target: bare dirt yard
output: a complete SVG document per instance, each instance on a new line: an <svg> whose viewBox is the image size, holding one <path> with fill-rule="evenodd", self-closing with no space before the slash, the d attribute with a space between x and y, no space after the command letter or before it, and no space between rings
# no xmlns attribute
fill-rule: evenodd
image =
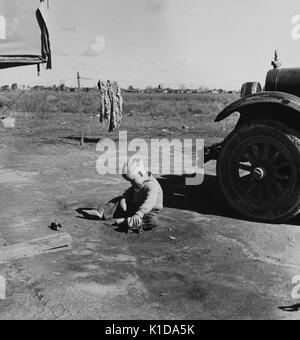
<svg viewBox="0 0 300 340"><path fill-rule="evenodd" d="M207 163L204 183L198 187L184 187L184 178L165 175L160 178L165 194L165 209L161 216L161 226L150 232L129 235L115 230L112 223L85 219L76 210L82 208L93 208L121 193L128 185L120 176L112 175L100 176L96 170L97 153L96 144L98 140L107 137L117 140L118 132L109 135L97 122L97 96L87 95L83 99L83 114L79 115L75 97L70 101L68 95L41 93L24 95L15 109L16 129L1 129L0 136L0 196L0 248L56 233L47 227L55 219L64 224L64 230L73 237L72 249L1 263L0 274L7 279L7 299L0 301L0 319L226 319L296 319L300 317L298 302L291 298L293 276L300 275L300 219L296 218L285 225L270 225L248 221L234 213L226 204L220 192L213 162ZM231 95L166 95L148 96L126 95L124 119L122 129L128 131L129 138L204 138L207 145L220 141L234 126L234 117L225 123L213 124L214 116L235 97ZM85 147L79 146L81 124L85 127Z"/></svg>

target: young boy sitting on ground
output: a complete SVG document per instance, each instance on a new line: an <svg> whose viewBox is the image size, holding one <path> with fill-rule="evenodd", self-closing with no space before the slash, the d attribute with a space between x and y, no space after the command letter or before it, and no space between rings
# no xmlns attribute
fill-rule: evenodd
<svg viewBox="0 0 300 340"><path fill-rule="evenodd" d="M102 220L121 219L117 221L130 231L142 232L140 231L150 230L158 226L158 215L163 208L163 192L161 187L157 180L149 173L146 172L143 164L140 159L132 159L127 164L123 172L123 178L131 183L131 187L125 191L123 195L114 199L105 205L96 210L85 210L83 213L93 216L95 216Z"/></svg>

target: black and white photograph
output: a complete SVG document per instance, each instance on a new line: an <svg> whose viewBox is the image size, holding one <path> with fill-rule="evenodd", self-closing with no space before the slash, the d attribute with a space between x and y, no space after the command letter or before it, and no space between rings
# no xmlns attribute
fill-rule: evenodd
<svg viewBox="0 0 300 340"><path fill-rule="evenodd" d="M300 6L297 0L227 0L0 0L0 320L99 320L99 335L108 336L199 335L199 322L206 320L300 320Z"/></svg>

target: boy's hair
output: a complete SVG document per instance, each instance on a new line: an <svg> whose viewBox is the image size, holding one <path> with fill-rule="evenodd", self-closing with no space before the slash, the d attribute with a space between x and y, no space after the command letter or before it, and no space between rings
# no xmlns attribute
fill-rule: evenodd
<svg viewBox="0 0 300 340"><path fill-rule="evenodd" d="M142 176L146 174L146 172L143 161L141 159L137 158L131 158L133 159L129 159L127 163L125 165L123 169L123 177L124 175L127 177L132 178L139 174Z"/></svg>

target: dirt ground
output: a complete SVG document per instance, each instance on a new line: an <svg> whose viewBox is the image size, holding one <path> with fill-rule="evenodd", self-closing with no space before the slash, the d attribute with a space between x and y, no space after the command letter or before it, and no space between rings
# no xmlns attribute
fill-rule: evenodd
<svg viewBox="0 0 300 340"><path fill-rule="evenodd" d="M182 177L166 176L160 178L165 194L165 209L161 216L161 226L155 230L138 235L117 232L111 223L84 219L76 210L80 208L92 208L122 192L129 185L119 176L99 176L96 171L96 162L98 155L96 151L95 136L89 136L83 149L78 146L78 135L65 126L69 116L46 118L33 122L30 116L18 117L16 130L3 130L0 134L0 186L1 223L0 230L0 248L53 233L48 227L55 218L65 225L64 230L73 237L73 249L0 264L0 274L7 279L7 299L0 301L0 319L225 319L296 319L300 317L298 302L291 299L292 278L300 273L300 239L299 218L285 225L269 225L247 221L234 213L223 200L216 179L214 161L207 164L205 182L199 187L184 187ZM135 135L164 136L162 121L156 126L139 126ZM202 121L200 134L211 142L216 140L214 129L206 130L206 123ZM182 130L180 135L199 135L199 128L190 131ZM95 116L89 123L95 125ZM131 120L126 123L132 127ZM222 126L214 128L221 130Z"/></svg>

